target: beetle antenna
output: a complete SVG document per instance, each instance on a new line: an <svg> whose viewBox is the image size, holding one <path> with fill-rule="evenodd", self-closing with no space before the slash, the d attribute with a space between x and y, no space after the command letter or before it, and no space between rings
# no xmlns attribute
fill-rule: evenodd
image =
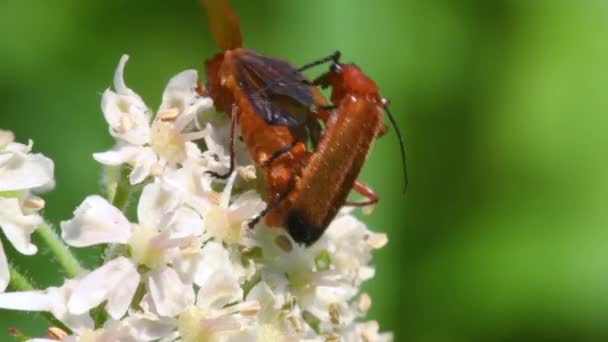
<svg viewBox="0 0 608 342"><path fill-rule="evenodd" d="M301 72L316 66L326 63L331 62L335 64L337 64L339 61L341 54L339 50L326 57L302 66L302 67L298 68L297 71Z"/></svg>
<svg viewBox="0 0 608 342"><path fill-rule="evenodd" d="M405 193L407 189L408 185L408 180L406 160L406 156L405 147L401 133L397 125L393 115L392 115L387 106L385 106L384 109L396 132L400 144L402 164L404 180L404 188L403 193Z"/></svg>

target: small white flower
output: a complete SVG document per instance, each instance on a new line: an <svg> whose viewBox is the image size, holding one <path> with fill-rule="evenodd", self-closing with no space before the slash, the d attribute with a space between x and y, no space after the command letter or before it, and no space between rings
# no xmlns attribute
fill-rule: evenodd
<svg viewBox="0 0 608 342"><path fill-rule="evenodd" d="M54 176L54 164L50 159L40 154L31 154L32 142L27 145L14 142L14 136L12 132L0 130L0 228L10 243L22 254L31 255L37 253L37 247L31 243L31 235L37 227L44 223L37 211L44 207L44 200L34 195L33 192L47 191L52 189L55 185ZM0 247L0 292L5 290L9 280L7 260L3 248Z"/></svg>
<svg viewBox="0 0 608 342"><path fill-rule="evenodd" d="M12 142L4 146L0 146L0 192L29 190L40 191L46 191L51 190L54 186L54 164L50 159L40 154L31 154L32 142L27 145Z"/></svg>
<svg viewBox="0 0 608 342"><path fill-rule="evenodd" d="M28 255L36 254L37 250L37 247L31 243L31 234L43 221L39 214L24 215L24 214L17 198L0 198L0 227L7 238L20 253Z"/></svg>
<svg viewBox="0 0 608 342"><path fill-rule="evenodd" d="M110 134L115 137L131 144L137 145L141 145L145 143L149 140L151 114L141 97L125 85L124 78L124 68L129 58L128 55L123 55L120 60L114 76L114 87L116 92L109 89L105 90L102 99L102 111L106 120L109 125Z"/></svg>
<svg viewBox="0 0 608 342"><path fill-rule="evenodd" d="M379 325L377 321L368 321L370 322L359 323L354 325L350 331L345 331L344 335L347 341L364 341L385 342L389 342L393 341L393 337L392 333L379 333Z"/></svg>
<svg viewBox="0 0 608 342"><path fill-rule="evenodd" d="M246 337L250 335L247 328L253 323L251 319L259 310L259 303L254 301L242 302L243 293L239 283L234 276L221 270L217 270L205 283L199 290L196 305L189 308L180 315L178 321L178 330L184 342L211 341L247 341Z"/></svg>
<svg viewBox="0 0 608 342"><path fill-rule="evenodd" d="M197 266L198 266L193 273L194 277L194 283L203 287L210 277L214 275L218 270L236 276L236 271L234 265L230 259L228 251L219 243L211 241L206 243L198 255Z"/></svg>
<svg viewBox="0 0 608 342"><path fill-rule="evenodd" d="M62 287L50 287L45 290L28 291L5 293L0 293L0 308L6 309L26 311L46 311L50 313L71 329L77 332L93 328L93 322L88 313L89 312L73 313L68 308L68 303L73 293L75 288L78 284L78 280L67 280Z"/></svg>
<svg viewBox="0 0 608 342"><path fill-rule="evenodd" d="M158 112L154 119L142 99L133 91L125 85L123 75L128 56L123 55L116 71L114 79L115 92L109 89L105 91L102 100L102 109L104 116L110 127L110 132L117 140L117 146L110 151L94 154L94 158L100 163L113 166L127 164L134 168L130 176L131 185L139 183L151 175L159 175L166 166L174 167L189 158L199 154L197 147L191 141L203 138L205 132L185 132L188 126L193 123L200 113L211 110L212 106L212 99L200 97L195 91L198 76L196 70L187 70L177 75L170 80L163 94L163 99Z"/></svg>
<svg viewBox="0 0 608 342"><path fill-rule="evenodd" d="M90 246L102 243L126 243L130 237L131 225L121 211L116 208L103 198L97 195L93 195L86 198L84 202L75 210L73 219L68 221L61 221L62 237L69 245L76 247L81 247Z"/></svg>
<svg viewBox="0 0 608 342"><path fill-rule="evenodd" d="M107 300L105 308L109 315L115 319L120 319L127 311L134 295L140 280L140 276L135 266L128 258L120 257L106 263L99 268L86 275L77 283L69 300L68 305L69 311L76 314L83 314Z"/></svg>
<svg viewBox="0 0 608 342"><path fill-rule="evenodd" d="M242 243L249 228L247 226L248 222L261 212L265 208L266 204L262 201L260 195L253 191L249 191L231 198L233 186L238 173L234 172L230 177L217 201L217 204L210 206L204 215L206 219L205 229L209 237L222 241L228 244Z"/></svg>
<svg viewBox="0 0 608 342"><path fill-rule="evenodd" d="M129 318L123 320L115 320L111 319L106 322L101 329L85 329L78 331L73 335L66 336L62 336L61 339L57 338L37 338L28 340L28 342L55 342L59 340L66 342L108 342L112 341L129 342L141 342L157 340L157 338L154 331L149 331L149 335L136 320Z"/></svg>
<svg viewBox="0 0 608 342"><path fill-rule="evenodd" d="M371 251L385 245L387 240L385 235L376 233L369 231L364 223L360 221L352 215L339 215L330 225L320 242L319 247L327 249L330 255L332 266L349 281L360 283L373 277L374 273L373 267L369 266L372 256Z"/></svg>
<svg viewBox="0 0 608 342"><path fill-rule="evenodd" d="M257 341L276 340L292 340L296 341L301 340L305 337L310 337L314 336L314 332L310 329L302 318L301 312L295 300L290 299L287 291L287 287L278 288L273 290L266 282L261 281L253 287L247 296L247 300L253 300L259 303L261 309L257 317Z"/></svg>
<svg viewBox="0 0 608 342"><path fill-rule="evenodd" d="M73 219L62 223L64 240L74 246L81 246L108 243L127 244L130 250L130 260L123 257L110 261L84 278L103 284L102 278L112 279L113 283L127 282L130 286L123 289L127 293L117 292L116 296L132 296L140 278L135 265L143 265L151 269L144 277L156 311L159 315L169 317L177 315L194 302L194 291L192 287L192 279L183 281L170 264L175 258L175 264L179 264L182 251L188 255L194 255L201 251L191 251L192 246L201 246L198 238L203 232L203 223L199 214L192 209L181 205L171 193L167 191L158 182L144 186L137 209L139 223L131 224L123 214L104 199L97 196L91 196L77 209ZM103 300L108 300L107 310L113 310L112 317L117 320L124 314L130 302L118 301L110 308L113 291L106 283L107 293L100 292L77 297L81 302L71 302L71 309L77 312L97 305ZM119 259L121 267L115 266L109 267L109 263L117 263ZM119 268L129 274L118 273Z"/></svg>
<svg viewBox="0 0 608 342"><path fill-rule="evenodd" d="M147 312L137 311L131 311L128 316L123 319L122 322L125 326L130 327L132 334L136 337L136 341L153 341L162 339L164 342L167 337L167 341L173 341L174 339L168 338L175 332L176 319L172 317L161 317L148 311ZM143 297L145 299L140 303L140 307L145 301L149 300L149 294Z"/></svg>
<svg viewBox="0 0 608 342"><path fill-rule="evenodd" d="M212 182L211 177L203 176L206 169L200 162L205 158L187 159L180 169L167 169L159 179L159 183L163 191L171 193L175 200L193 209L203 216L207 211L211 205L216 205L218 197L216 193L212 188Z"/></svg>
<svg viewBox="0 0 608 342"><path fill-rule="evenodd" d="M183 312L185 308L194 303L195 297L194 290L191 284L183 282L176 271L169 267L163 267L152 271L148 274L149 278L148 285L151 297L155 306L157 312L160 316L173 317L178 315Z"/></svg>
<svg viewBox="0 0 608 342"><path fill-rule="evenodd" d="M90 196L76 209L74 218L70 220L61 222L62 235L66 242L73 246L78 247L107 243L130 244L133 253L139 261L155 259L158 257L147 255L151 253L163 253L163 251L189 243L189 239L203 234L203 223L200 216L192 209L179 205L170 192L164 190L160 183L147 184L142 193L138 207L138 224L131 224L121 211L99 196ZM153 268L155 265L146 265Z"/></svg>

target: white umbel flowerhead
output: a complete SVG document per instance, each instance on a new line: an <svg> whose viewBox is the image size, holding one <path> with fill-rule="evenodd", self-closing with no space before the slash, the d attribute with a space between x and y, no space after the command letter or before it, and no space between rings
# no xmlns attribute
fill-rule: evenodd
<svg viewBox="0 0 608 342"><path fill-rule="evenodd" d="M31 141L26 145L15 142L13 132L0 130L0 228L9 242L22 254L31 255L37 253L37 247L31 243L31 235L37 227L41 225L44 221L37 212L45 206L44 200L34 194L39 192L51 190L55 186L54 175L54 166L53 161L41 154L31 154L32 146ZM5 290L9 281L9 276L7 260L3 249L0 245L0 292Z"/></svg>
<svg viewBox="0 0 608 342"><path fill-rule="evenodd" d="M163 95L163 100L157 113L154 117L139 95L125 85L124 78L124 69L129 56L123 55L114 76L114 91L107 88L102 97L102 110L109 125L110 134L116 138L116 147L109 151L94 154L94 158L103 165L114 166L126 164L133 168L130 177L131 184L140 183L150 176L159 176L165 167L175 168L194 154L201 153L191 141L203 138L203 131L186 132L188 127L196 124L197 116L203 112L211 110L213 103L210 98L199 96L195 91L198 75L195 70L187 70L177 75L170 80Z"/></svg>
<svg viewBox="0 0 608 342"><path fill-rule="evenodd" d="M70 246L80 248L101 245L106 246L104 263L64 281L64 285L43 290L0 294L0 308L50 312L69 329L61 341L175 341L188 342L211 341L227 342L256 341L390 341L393 336L379 332L378 322L363 320L372 303L370 296L360 292L362 284L374 276L375 270L371 263L373 251L387 244L386 235L372 232L348 210L342 210L320 239L311 248L297 245L284 230L258 224L254 230L247 226L266 206L254 165L242 145L237 141L235 170L225 181L210 177L205 171L226 171L230 160L228 141L230 126L228 120L204 120L202 114L211 109L212 101L195 93L198 75L193 69L181 72L170 80L164 92L158 112L154 115L136 93L125 85L123 74L127 58L123 56L115 73L113 90L107 89L102 98L102 110L116 144L112 150L93 155L102 164L130 168L129 182L115 181L114 187L125 186L134 192L130 209L122 209L125 205L98 195L88 196L76 209L72 218L61 222L62 238ZM0 223L10 241L24 253L30 252L28 227L35 227L36 213L24 206L21 196L4 196L0 195ZM8 273L4 253L0 253L0 282ZM88 312L104 310L108 319L97 318L94 325ZM0 147L12 144L10 136L0 134ZM12 146L25 156L29 155L29 148L22 146ZM27 184L32 189L49 183L41 181ZM4 161L0 153L0 172Z"/></svg>

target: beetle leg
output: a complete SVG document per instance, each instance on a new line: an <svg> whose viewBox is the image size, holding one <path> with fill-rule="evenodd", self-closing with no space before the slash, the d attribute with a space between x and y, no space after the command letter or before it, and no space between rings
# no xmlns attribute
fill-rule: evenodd
<svg viewBox="0 0 608 342"><path fill-rule="evenodd" d="M382 125L378 132L376 136L376 138L379 138L385 135L388 131L388 126L384 125Z"/></svg>
<svg viewBox="0 0 608 342"><path fill-rule="evenodd" d="M231 175L234 170L235 166L235 159L234 144L235 138L236 124L238 117L238 106L234 104L232 107L231 119L230 136L229 148L230 150L230 164L229 169L226 173L222 174L214 171L208 170L204 172L216 178L223 179L227 179Z"/></svg>
<svg viewBox="0 0 608 342"><path fill-rule="evenodd" d="M298 141L296 140L284 146L280 149L272 154L269 159L265 160L262 164L263 168L269 165L275 160L282 155L286 153L298 143Z"/></svg>
<svg viewBox="0 0 608 342"><path fill-rule="evenodd" d="M320 92L318 88L312 84L313 83L307 80L306 81L307 84L311 85L310 89L313 97L314 108L310 110L314 117L321 120L325 123L328 121L331 113L329 112L337 108L337 106L328 103L328 102L324 95Z"/></svg>
<svg viewBox="0 0 608 342"><path fill-rule="evenodd" d="M201 83L197 83L195 90L197 94L204 97L209 96L209 94L207 90Z"/></svg>
<svg viewBox="0 0 608 342"><path fill-rule="evenodd" d="M314 110L313 115L322 121L326 124L329 119L331 115L331 111L335 110L338 107L335 105L325 105L323 106L317 106L315 112Z"/></svg>
<svg viewBox="0 0 608 342"><path fill-rule="evenodd" d="M316 113L320 119L321 118L325 117L328 118L329 116L328 110L329 111L331 111L337 109L338 106L334 104L329 105L317 106L317 109L321 111L323 111L326 113ZM321 116L324 115L326 116Z"/></svg>
<svg viewBox="0 0 608 342"><path fill-rule="evenodd" d="M273 200L255 217L248 223L248 228L253 229L267 213L277 206L288 196L290 191L292 187L291 186L288 190L283 193L279 194L273 198Z"/></svg>
<svg viewBox="0 0 608 342"><path fill-rule="evenodd" d="M375 204L379 201L379 197L369 186L362 182L357 180L353 185L353 190L360 194L368 200L366 201L356 202L350 201L346 201L344 205L357 207L361 207Z"/></svg>

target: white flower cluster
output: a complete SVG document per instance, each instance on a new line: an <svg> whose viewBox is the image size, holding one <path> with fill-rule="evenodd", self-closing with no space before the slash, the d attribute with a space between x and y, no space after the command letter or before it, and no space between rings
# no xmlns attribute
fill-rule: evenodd
<svg viewBox="0 0 608 342"><path fill-rule="evenodd" d="M212 101L195 93L198 72L188 69L169 80L159 111L153 116L141 98L124 84L123 73L128 56L123 56L114 77L114 90L106 90L102 98L102 110L117 145L109 151L93 155L103 165L129 167L129 182L143 186L137 202L136 219L130 218L106 199L97 195L90 196L75 210L73 219L61 222L62 239L73 248L107 244L109 252L102 266L67 280L63 285L35 291L8 292L0 294L0 308L49 312L71 330L52 329L52 339L38 338L33 341L391 341L392 335L380 332L376 321L360 322L372 304L370 296L358 293L362 282L373 277L374 269L369 265L372 251L387 243L386 235L370 232L364 224L346 211L341 212L318 242L307 248L295 244L284 231L262 226L250 230L247 225L266 205L250 181L256 176L251 162L242 162L227 181L219 181L204 173L208 170L225 170L228 166L227 142L229 130L226 119L221 125L201 120L212 108ZM30 195L30 190L52 185L52 162L41 156L28 154L29 147L12 143L12 138L2 132L0 145L0 225L8 238L21 253L30 254L36 250L29 242L29 233L41 220L28 203L41 201ZM6 259L0 254L0 281L7 282ZM103 310L108 317L101 321L90 313ZM247 161L246 153L237 152L240 159Z"/></svg>
<svg viewBox="0 0 608 342"><path fill-rule="evenodd" d="M37 247L31 243L31 234L44 222L38 211L44 208L45 203L43 199L34 195L35 192L41 192L51 190L54 186L54 164L50 159L40 154L30 154L33 145L31 141L26 145L14 142L13 132L0 130L0 228L6 238L18 252L27 255L33 255L38 251ZM8 285L10 276L7 260L2 244L0 242L0 292L4 291Z"/></svg>

